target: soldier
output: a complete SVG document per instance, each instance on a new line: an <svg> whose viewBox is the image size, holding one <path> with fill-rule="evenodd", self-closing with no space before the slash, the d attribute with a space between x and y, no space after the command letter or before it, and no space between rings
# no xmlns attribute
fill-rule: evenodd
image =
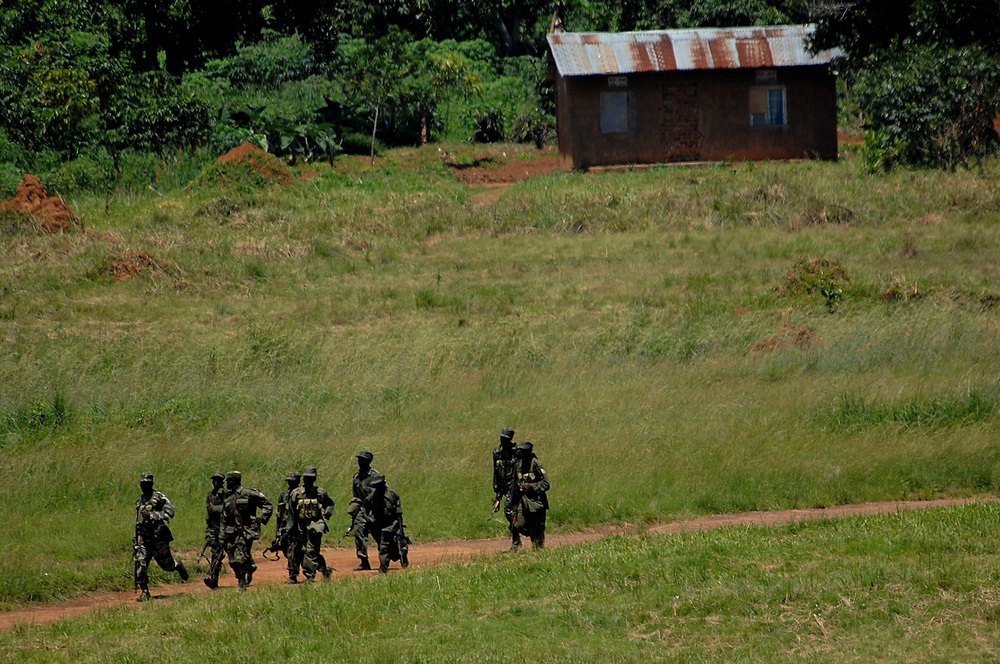
<svg viewBox="0 0 1000 664"><path fill-rule="evenodd" d="M532 442L517 442L515 449L516 465L512 496L513 508L512 529L531 538L534 549L544 547L546 512L549 508L546 491L551 487L545 471L534 455Z"/></svg>
<svg viewBox="0 0 1000 664"><path fill-rule="evenodd" d="M299 487L301 475L298 471L291 471L286 476L287 488L280 493L277 503L276 532L275 538L268 550L276 553L280 551L284 553L287 561L287 569L289 577L286 583L293 584L298 582L297 578L302 559L302 543L299 539L294 529L289 527L289 506L291 496L295 489Z"/></svg>
<svg viewBox="0 0 1000 664"><path fill-rule="evenodd" d="M493 489L495 496L493 505L495 510L503 499L503 508L512 538L511 550L516 550L521 546L520 535L513 525L514 507L512 503L510 492L515 474L515 462L513 436L515 432L511 429L505 427L500 434L500 445L493 450Z"/></svg>
<svg viewBox="0 0 1000 664"><path fill-rule="evenodd" d="M391 560L398 560L403 568L408 567L408 545L410 541L405 534L402 518L401 502L397 493L385 484L385 477L375 477L370 484L373 490L372 502L382 506L376 516L377 522L374 527L380 531L379 546L379 556L380 560L379 573L386 574Z"/></svg>
<svg viewBox="0 0 1000 664"><path fill-rule="evenodd" d="M169 544L173 539L167 523L175 514L174 506L163 493L153 490L153 473L144 471L140 478L141 494L135 503L136 519L133 545L134 553L134 584L142 591L137 601L142 602L150 599L148 587L148 571L150 560L154 559L161 568L168 572L177 570L182 581L188 580L188 573L182 562L172 556Z"/></svg>
<svg viewBox="0 0 1000 664"><path fill-rule="evenodd" d="M378 545L381 540L381 530L377 527L377 519L383 508L379 501L373 500L375 492L371 483L378 478L384 479L384 475L370 466L374 456L370 451L364 450L356 455L359 470L354 476L352 484L352 499L347 513L352 517L352 528L355 537L356 553L360 563L353 571L371 570L367 551L368 537L370 534Z"/></svg>
<svg viewBox="0 0 1000 664"><path fill-rule="evenodd" d="M223 489L224 475L220 472L216 472L211 476L212 488L206 496L206 520L205 543L203 550L209 550L211 554L209 573L209 579L213 576L217 579L224 555L224 546L219 534L219 529L223 507L224 487Z"/></svg>
<svg viewBox="0 0 1000 664"><path fill-rule="evenodd" d="M327 579L333 570L326 565L325 558L321 553L322 535L329 531L326 520L332 517L334 509L334 502L324 489L316 486L317 468L313 466L306 466L302 475L304 486L295 489L290 495L286 528L296 540L301 554L301 565L307 581L313 581L318 570Z"/></svg>
<svg viewBox="0 0 1000 664"><path fill-rule="evenodd" d="M257 568L253 561L251 549L254 541L260 537L260 526L268 522L273 512L273 506L263 493L255 489L242 486L240 471L230 471L225 478L226 490L223 503L223 509L219 532L224 544L226 553L237 580L240 591L244 591L252 581L253 574ZM205 578L205 584L214 589L218 586L218 576Z"/></svg>

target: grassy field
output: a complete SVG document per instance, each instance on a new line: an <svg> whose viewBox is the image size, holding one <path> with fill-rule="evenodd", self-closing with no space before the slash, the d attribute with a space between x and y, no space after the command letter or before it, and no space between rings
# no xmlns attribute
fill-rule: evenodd
<svg viewBox="0 0 1000 664"><path fill-rule="evenodd" d="M600 522L646 522L704 513L993 492L1000 483L1000 222L1000 162L965 173L899 172L872 178L851 154L839 162L733 164L601 173L563 173L526 181L498 193L467 188L443 167L432 149L393 151L376 167L345 161L286 187L204 176L180 187L182 166L170 172L179 186L109 200L69 194L89 232L45 237L0 216L0 532L6 548L0 563L0 608L67 597L95 589L130 587L132 509L140 472L150 469L177 506L176 547L189 552L201 548L204 497L212 470L241 469L246 483L276 497L286 471L314 463L337 506L343 528L354 454L365 447L400 494L414 540L499 534L502 526L484 521L490 507L490 452L503 426L532 441L552 480L550 527L562 531ZM117 282L124 260L147 269ZM533 158L507 145L509 158Z"/></svg>
<svg viewBox="0 0 1000 664"><path fill-rule="evenodd" d="M652 661L831 662L996 661L1000 654L1000 530L1000 505L984 504L873 517L856 517L769 528L753 527L634 538L611 537L586 545L504 556L374 578L348 579L306 587L253 587L246 595L229 591L118 608L51 627L20 627L0 633L0 656L23 662L173 662L177 661L400 662L645 662Z"/></svg>

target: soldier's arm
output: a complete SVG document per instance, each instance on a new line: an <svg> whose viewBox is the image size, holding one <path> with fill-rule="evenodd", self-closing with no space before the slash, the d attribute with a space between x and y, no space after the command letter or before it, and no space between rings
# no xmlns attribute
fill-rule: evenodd
<svg viewBox="0 0 1000 664"><path fill-rule="evenodd" d="M498 462L497 454L494 451L493 458L493 490L495 494L501 494L506 492L505 482L504 482Z"/></svg>
<svg viewBox="0 0 1000 664"><path fill-rule="evenodd" d="M323 517L328 520L332 518L334 513L335 502L333 500L325 490L320 492L320 499L323 510Z"/></svg>
<svg viewBox="0 0 1000 664"><path fill-rule="evenodd" d="M260 513L258 518L258 522L265 525L269 520L273 513L273 506L263 493L258 492L259 496L258 500L259 502Z"/></svg>
<svg viewBox="0 0 1000 664"><path fill-rule="evenodd" d="M161 493L156 496L157 500L154 501L153 508L149 515L152 520L157 521L167 521L173 517L175 513L174 506L168 498Z"/></svg>
<svg viewBox="0 0 1000 664"><path fill-rule="evenodd" d="M541 476L541 480L537 482L525 484L526 489L536 494L547 492L551 486L546 473L540 463L535 463L539 475Z"/></svg>

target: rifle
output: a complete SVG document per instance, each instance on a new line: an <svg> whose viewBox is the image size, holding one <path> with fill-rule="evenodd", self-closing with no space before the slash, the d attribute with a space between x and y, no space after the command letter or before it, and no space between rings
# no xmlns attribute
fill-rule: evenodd
<svg viewBox="0 0 1000 664"><path fill-rule="evenodd" d="M400 517L398 529L397 527L394 533L395 542L399 555L401 566L405 568L408 567L408 545L412 542L405 534L404 526Z"/></svg>
<svg viewBox="0 0 1000 664"><path fill-rule="evenodd" d="M338 545L349 535L354 531L356 524L357 519L360 509L358 509L352 516L352 520L350 525L348 529L342 534L338 541Z"/></svg>
<svg viewBox="0 0 1000 664"><path fill-rule="evenodd" d="M207 562L211 563L211 560L205 556L205 551L209 548L209 543L206 539L206 541L197 559L195 560L199 560L203 557Z"/></svg>
<svg viewBox="0 0 1000 664"><path fill-rule="evenodd" d="M284 554L288 559L288 533L283 532L280 528L278 528L275 536L271 543L264 551L262 555L266 558L268 553L272 553L276 554L275 561L280 559L280 554Z"/></svg>
<svg viewBox="0 0 1000 664"><path fill-rule="evenodd" d="M492 510L487 519L489 522L495 514L499 511L501 503L502 496L498 493L495 498L494 502L492 506Z"/></svg>

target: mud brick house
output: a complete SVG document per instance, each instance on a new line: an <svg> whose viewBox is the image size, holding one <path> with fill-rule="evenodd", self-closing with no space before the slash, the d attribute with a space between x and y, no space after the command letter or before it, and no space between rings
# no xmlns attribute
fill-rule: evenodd
<svg viewBox="0 0 1000 664"><path fill-rule="evenodd" d="M814 26L798 25L767 27L675 30L623 33L549 33L549 77L555 88L557 126L560 161L565 168L686 161L747 160L837 157L837 105L835 78L828 66L834 51L809 52L808 41Z"/></svg>

